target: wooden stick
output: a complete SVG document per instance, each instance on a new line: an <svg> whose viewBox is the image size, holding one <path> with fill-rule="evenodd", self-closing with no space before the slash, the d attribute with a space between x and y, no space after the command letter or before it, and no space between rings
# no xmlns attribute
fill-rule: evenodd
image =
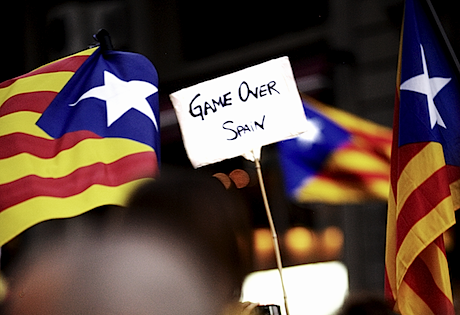
<svg viewBox="0 0 460 315"><path fill-rule="evenodd" d="M255 163L262 195L269 224L272 235L273 242L277 265L280 276L281 284L283 292L284 300L284 304L286 312L286 315L289 315L287 300L287 296L285 288L284 283L282 272L282 267L283 269L281 258L278 239L274 224L269 206L262 175L260 162L259 158L255 157Z"/></svg>

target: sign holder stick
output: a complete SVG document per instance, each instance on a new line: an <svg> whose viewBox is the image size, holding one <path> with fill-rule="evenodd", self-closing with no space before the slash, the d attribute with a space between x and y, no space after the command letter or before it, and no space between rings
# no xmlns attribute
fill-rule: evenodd
<svg viewBox="0 0 460 315"><path fill-rule="evenodd" d="M283 293L285 310L287 315L289 315L287 300L287 296L284 284L282 270L283 267L282 264L278 238L269 206L264 184L262 174L260 162L259 158L254 156L254 159L259 181L260 186L262 195L269 224L272 235L272 237L276 259L276 261L280 277Z"/></svg>

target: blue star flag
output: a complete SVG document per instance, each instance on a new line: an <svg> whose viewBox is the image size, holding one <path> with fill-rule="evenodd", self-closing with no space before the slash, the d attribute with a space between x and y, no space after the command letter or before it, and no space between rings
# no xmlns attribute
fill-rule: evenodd
<svg viewBox="0 0 460 315"><path fill-rule="evenodd" d="M308 130L303 134L296 138L279 142L278 146L280 154L280 161L285 177L285 181L286 189L289 195L295 195L297 189L307 182L323 169L324 163L331 154L341 146L347 143L350 138L350 134L344 129L312 107L307 102L303 101L304 109L309 126Z"/></svg>
<svg viewBox="0 0 460 315"><path fill-rule="evenodd" d="M159 115L158 96L158 76L154 67L146 57L133 53L109 50L103 54L98 48L76 72L44 112L36 124L54 138L58 138L68 132L83 130L89 130L102 137L115 137L131 139L148 145L159 151L159 140L158 119ZM80 99L89 91L95 91L90 96ZM115 112L116 119L110 119L111 112ZM147 91L142 94L142 90Z"/></svg>
<svg viewBox="0 0 460 315"><path fill-rule="evenodd" d="M400 103L405 105L400 107L399 129L399 146L411 143L419 142L434 141L442 144L447 164L460 166L460 133L456 131L460 125L460 96L458 88L458 80L451 63L448 60L428 19L419 3L415 2L406 6L404 38L402 42L402 51L401 78ZM416 80L411 89L405 89L403 85L410 80Z"/></svg>

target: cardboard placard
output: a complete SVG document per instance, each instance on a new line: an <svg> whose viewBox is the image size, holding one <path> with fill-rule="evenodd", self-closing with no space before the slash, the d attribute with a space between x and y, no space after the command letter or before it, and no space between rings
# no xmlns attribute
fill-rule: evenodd
<svg viewBox="0 0 460 315"><path fill-rule="evenodd" d="M306 119L288 57L282 57L180 90L170 95L180 126L185 148L192 165L196 168L241 155L247 157L249 153L259 150L263 146L297 136L306 130Z"/></svg>

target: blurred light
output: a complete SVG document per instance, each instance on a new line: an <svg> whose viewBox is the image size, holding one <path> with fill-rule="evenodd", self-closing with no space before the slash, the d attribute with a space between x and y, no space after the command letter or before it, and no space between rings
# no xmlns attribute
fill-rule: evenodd
<svg viewBox="0 0 460 315"><path fill-rule="evenodd" d="M256 254L261 255L265 255L268 253L272 254L274 249L272 235L270 230L266 228L259 228L254 230L254 245Z"/></svg>
<svg viewBox="0 0 460 315"><path fill-rule="evenodd" d="M236 187L239 189L243 188L249 185L250 181L250 177L248 173L246 171L239 169L234 169L229 175L229 176L233 181L234 182Z"/></svg>
<svg viewBox="0 0 460 315"><path fill-rule="evenodd" d="M323 231L321 236L322 246L327 256L332 257L337 257L340 253L342 249L344 241L344 236L342 230L334 226L330 226Z"/></svg>
<svg viewBox="0 0 460 315"><path fill-rule="evenodd" d="M449 252L453 250L455 246L454 233L453 229L450 229L443 233L444 244L446 253L447 252Z"/></svg>
<svg viewBox="0 0 460 315"><path fill-rule="evenodd" d="M335 314L342 305L348 292L348 273L344 264L337 261L310 264L291 267L283 268L283 278L286 291L289 311L290 315L330 315ZM285 314L284 301L280 278L278 270L268 270L251 273L245 280L242 290L241 302L248 301L263 304L275 304L280 305L282 314Z"/></svg>
<svg viewBox="0 0 460 315"><path fill-rule="evenodd" d="M216 178L224 185L225 189L229 189L231 186L231 181L230 177L223 173L216 173L212 176Z"/></svg>
<svg viewBox="0 0 460 315"><path fill-rule="evenodd" d="M304 256L309 254L313 250L315 241L315 236L312 231L304 227L299 226L291 228L286 232L285 237L285 243L287 247L291 254L298 256Z"/></svg>

